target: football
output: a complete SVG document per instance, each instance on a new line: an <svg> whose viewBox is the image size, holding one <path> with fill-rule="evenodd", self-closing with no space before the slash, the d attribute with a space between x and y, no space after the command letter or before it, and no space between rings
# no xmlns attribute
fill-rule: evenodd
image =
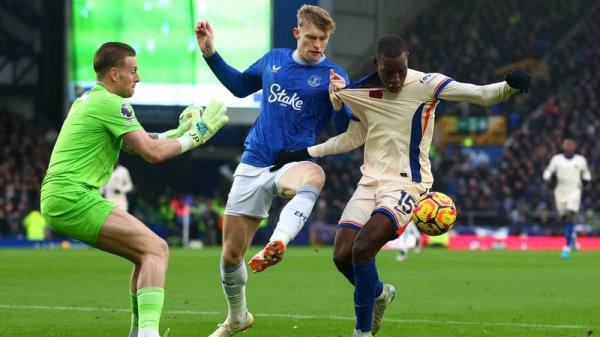
<svg viewBox="0 0 600 337"><path fill-rule="evenodd" d="M452 228L457 217L457 213L455 205L452 199L443 193L437 192L429 192L420 197L413 212L412 219L420 232L432 236L442 235Z"/></svg>

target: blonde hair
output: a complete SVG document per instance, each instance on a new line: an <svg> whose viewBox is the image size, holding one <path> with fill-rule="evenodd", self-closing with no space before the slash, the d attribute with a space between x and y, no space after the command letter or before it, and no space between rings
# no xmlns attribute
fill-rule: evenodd
<svg viewBox="0 0 600 337"><path fill-rule="evenodd" d="M297 17L298 27L302 27L305 22L307 21L311 23L317 27L325 32L332 33L335 31L336 25L335 21L331 17L329 13L324 9L320 7L312 5L304 4L298 9L297 13Z"/></svg>

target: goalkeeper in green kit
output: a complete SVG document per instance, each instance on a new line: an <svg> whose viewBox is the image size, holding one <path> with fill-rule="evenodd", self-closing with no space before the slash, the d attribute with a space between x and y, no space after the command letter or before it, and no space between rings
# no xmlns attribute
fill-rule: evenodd
<svg viewBox="0 0 600 337"><path fill-rule="evenodd" d="M99 188L109 180L115 163L122 148L138 154L152 164L177 156L202 144L212 137L228 120L222 103L213 101L203 110L190 106L181 113L178 128L159 134L146 133L137 120L133 108L125 99L133 96L135 85L139 80L135 50L127 44L116 42L106 42L95 52L94 69L97 75L97 85L83 95L74 102L65 120L52 153L48 169L41 188L41 211L49 226L55 231L131 261L134 265L130 286L132 317L130 337L159 337L159 322L164 300L164 286L168 260L168 247L166 242L151 231L140 220L120 209L100 195Z"/></svg>

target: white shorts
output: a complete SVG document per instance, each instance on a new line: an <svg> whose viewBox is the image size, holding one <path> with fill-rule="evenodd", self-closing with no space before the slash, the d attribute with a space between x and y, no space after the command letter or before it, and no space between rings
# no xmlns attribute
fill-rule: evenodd
<svg viewBox="0 0 600 337"><path fill-rule="evenodd" d="M370 218L372 214L378 213L382 213L388 216L396 228L396 234L400 236L405 229L407 224L411 221L412 212L416 202L421 195L429 191L429 189L420 184L407 180L381 181L364 177L359 182L356 190L344 209L340 220L338 224L338 228L350 228L359 231Z"/></svg>
<svg viewBox="0 0 600 337"><path fill-rule="evenodd" d="M564 216L569 210L576 213L580 210L581 196L581 191L574 191L569 193L562 193L564 192L559 193L555 192L555 198L556 208L559 216Z"/></svg>
<svg viewBox="0 0 600 337"><path fill-rule="evenodd" d="M224 213L227 215L246 216L257 218L267 218L269 214L268 212L271 207L272 201L275 196L282 196L277 188L277 183L280 177L288 170L302 162L293 162L285 165L280 169L274 172L270 172L268 167L261 168L242 163L239 164L234 173L234 180L228 198Z"/></svg>

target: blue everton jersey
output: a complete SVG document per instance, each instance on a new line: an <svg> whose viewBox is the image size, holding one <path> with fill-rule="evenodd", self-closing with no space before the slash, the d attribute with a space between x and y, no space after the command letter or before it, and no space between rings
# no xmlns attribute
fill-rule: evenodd
<svg viewBox="0 0 600 337"><path fill-rule="evenodd" d="M338 134L346 130L350 113L344 106L344 111L335 112L329 98L328 92L330 68L342 75L349 84L348 75L338 66L325 58L319 64L302 64L293 59L291 49L273 49L242 73L231 68L216 54L207 59L209 66L225 86L237 96L243 97L262 88L263 94L258 116L244 143L244 151L241 162L255 166L264 167L272 165L277 154L283 150L294 150L315 145L319 135L325 129L333 114Z"/></svg>

